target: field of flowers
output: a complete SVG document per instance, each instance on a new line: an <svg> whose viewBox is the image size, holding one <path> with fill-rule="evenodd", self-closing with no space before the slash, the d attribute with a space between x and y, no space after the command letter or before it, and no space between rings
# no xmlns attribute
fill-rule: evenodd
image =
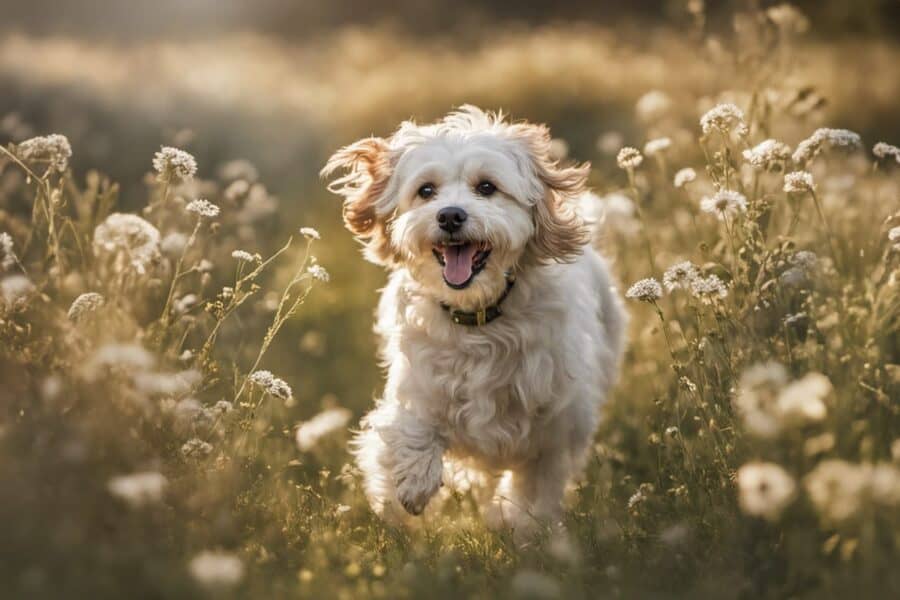
<svg viewBox="0 0 900 600"><path fill-rule="evenodd" d="M356 31L321 51L323 82L291 79L275 48L251 42L270 70L246 68L259 99L236 89L232 98L253 121L284 116L297 101L311 123L341 112L341 125L322 126L299 146L279 146L257 162L209 150L196 133L174 130L144 154L123 147L114 160L136 178L115 183L99 165L79 166L79 142L92 149L98 138L82 123L69 135L39 130L18 112L1 118L0 171L0 597L282 597L767 598L894 597L900 594L900 151L895 109L900 87L900 48L889 42L845 40L832 46L805 39L811 22L788 4L737 14L726 34L707 33L699 3L689 3L688 33L654 32L643 47L619 48L609 33L588 28L511 33L467 54L442 47L426 60L412 55L405 41ZM390 528L369 513L347 447L350 429L380 390L370 315L383 274L364 264L316 174L328 153L361 132L389 133L394 120L416 113L430 118L466 101L513 108L514 117L551 122L557 159L592 160L595 193L582 198L580 209L612 262L631 313L630 341L620 383L605 410L589 468L570 494L564 529L523 544L484 527L468 493L447 491L438 510L412 531ZM86 65L81 101L93 93L104 107L135 101L129 61L173 50L144 48L138 56L19 37L0 42L0 79L22 83L23 102L40 88L63 89L70 72L53 66L60 52L77 54ZM140 114L166 112L189 92L172 88L172 62L157 61L158 102ZM46 119L66 132L66 112L56 106ZM479 65L497 70L491 85L470 73ZM345 96L340 82L358 79L358 94ZM404 57L377 70L370 63L391 54ZM296 164L272 157L289 151L304 155ZM396 83L419 72L417 89ZM454 83L438 86L438 71Z"/></svg>

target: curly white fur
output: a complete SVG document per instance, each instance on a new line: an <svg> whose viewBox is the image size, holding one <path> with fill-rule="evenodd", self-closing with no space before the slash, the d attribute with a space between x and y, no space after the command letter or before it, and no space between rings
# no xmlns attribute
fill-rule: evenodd
<svg viewBox="0 0 900 600"><path fill-rule="evenodd" d="M485 510L492 521L523 532L561 517L564 487L582 469L598 422L598 411L616 377L622 352L625 314L604 260L588 244L583 223L570 207L584 189L587 167L561 167L548 159L549 134L544 127L514 122L465 106L432 126L404 123L390 139L365 139L336 153L324 172L346 167L351 171L332 186L346 197L345 216L348 226L367 244L367 257L393 270L378 306L376 330L382 341L380 354L388 375L383 397L365 418L354 445L358 463L364 473L366 493L375 511L394 522L421 513L441 486L446 459L481 471L480 480L494 486ZM459 234L465 240L490 243L492 250L483 270L463 290L445 284L441 265L431 249L449 238L438 226L436 212L449 205L464 209L469 216ZM502 305L503 316L479 328L454 324L440 303L470 311L495 303L505 289L507 273L514 273L517 281ZM476 192L479 181L491 181L498 190L487 197ZM427 181L437 190L432 198L418 198L416 191Z"/></svg>

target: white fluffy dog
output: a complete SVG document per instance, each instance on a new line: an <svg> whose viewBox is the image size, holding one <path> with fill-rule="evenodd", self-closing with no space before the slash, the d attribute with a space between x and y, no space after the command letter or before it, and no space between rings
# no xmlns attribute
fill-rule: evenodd
<svg viewBox="0 0 900 600"><path fill-rule="evenodd" d="M344 214L347 227L364 243L366 258L392 270L377 310L376 331L382 339L381 357L388 374L383 398L364 419L355 443L356 460L363 471L367 496L374 510L389 521L420 514L442 485L445 460L478 470L492 486L486 507L490 522L510 526L519 533L561 518L564 487L582 469L598 422L598 411L616 377L622 351L625 314L603 259L591 248L586 227L573 206L585 187L589 165L562 167L548 157L550 137L546 126L507 122L503 117L466 105L433 125L421 126L405 121L390 138L366 138L336 152L322 171L326 176L341 168L347 170L329 189L345 197Z"/></svg>

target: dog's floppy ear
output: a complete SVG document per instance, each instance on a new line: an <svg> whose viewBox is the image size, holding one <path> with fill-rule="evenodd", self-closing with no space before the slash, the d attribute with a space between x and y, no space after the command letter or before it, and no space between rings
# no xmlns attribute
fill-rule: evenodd
<svg viewBox="0 0 900 600"><path fill-rule="evenodd" d="M590 241L590 232L575 209L578 197L586 191L586 185L591 163L563 167L550 158L551 136L545 126L526 123L518 123L510 126L510 132L526 147L534 174L542 184L542 197L535 202L534 211L535 234L530 245L534 256L541 262L570 262L583 252L583 247Z"/></svg>
<svg viewBox="0 0 900 600"><path fill-rule="evenodd" d="M390 245L386 224L377 212L377 204L387 187L392 171L389 145L383 138L369 137L342 148L333 154L319 174L326 178L339 169L347 171L328 185L329 191L344 197L343 216L346 227L365 244L365 256L375 264L388 265L393 262L394 252Z"/></svg>

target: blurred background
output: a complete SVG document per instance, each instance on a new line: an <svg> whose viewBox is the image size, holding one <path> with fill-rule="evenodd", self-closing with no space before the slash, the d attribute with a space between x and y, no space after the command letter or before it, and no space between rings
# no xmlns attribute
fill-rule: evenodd
<svg viewBox="0 0 900 600"><path fill-rule="evenodd" d="M622 144L642 145L656 129L683 141L685 165L696 150L697 117L730 89L756 89L759 82L742 80L757 56L772 40L742 38L760 34L745 22L750 9L775 5L761 1L643 0L608 2L521 3L508 0L357 1L111 0L4 2L0 2L0 142L19 141L34 135L59 131L72 141L76 178L97 166L121 185L120 210L136 210L146 202L146 179L153 153L164 143L182 147L197 156L201 181L220 178L222 168L242 158L251 161L266 209L256 224L273 248L256 248L265 255L301 225L312 225L324 232L319 259L332 273L332 284L320 288L271 353L272 370L290 374L304 411L335 400L360 412L378 389L378 373L372 362L371 310L384 275L358 258L355 244L342 229L338 199L326 193L317 173L331 151L364 135L388 135L401 119L430 120L465 102L511 112L514 117L546 122L561 140L560 154L594 163L594 185L602 192L611 187L604 175L614 170L614 154ZM821 124L858 130L865 139L900 139L896 110L900 84L900 4L894 0L809 0L796 3L808 19L773 23L776 30L794 29L801 45L796 80L760 83L792 92L791 113L799 122L792 144ZM668 102L638 102L651 92L663 92Z"/></svg>

